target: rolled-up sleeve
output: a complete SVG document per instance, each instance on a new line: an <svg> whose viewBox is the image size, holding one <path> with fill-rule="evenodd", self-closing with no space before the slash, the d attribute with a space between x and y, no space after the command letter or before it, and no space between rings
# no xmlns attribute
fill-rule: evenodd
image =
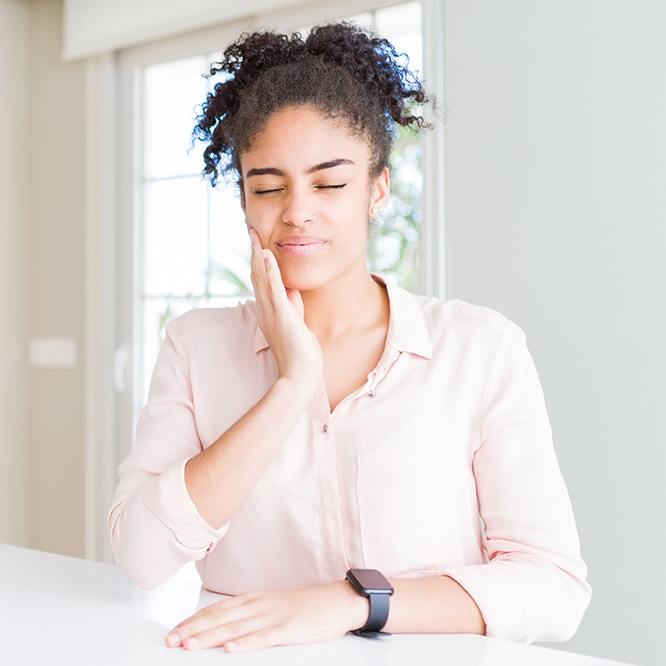
<svg viewBox="0 0 666 666"><path fill-rule="evenodd" d="M511 322L498 351L497 360L488 381L480 425L480 443L473 456L473 467L480 513L485 525L484 547L489 562L454 567L441 573L455 579L475 601L485 621L487 636L527 643L538 641L566 641L574 635L591 598L592 588L586 580L587 568L581 557L579 540L570 498L557 460L542 387L522 329Z"/></svg>
<svg viewBox="0 0 666 666"><path fill-rule="evenodd" d="M117 468L119 480L107 518L107 527L115 562L130 579L144 589L151 589L165 582L187 562L202 559L230 529L230 520L217 529L210 525L199 513L188 492L185 480L185 466L188 460L203 450L196 426L187 360L178 348L170 321L165 328L165 338L160 348L152 376L147 400L139 415L134 443L128 456Z"/></svg>

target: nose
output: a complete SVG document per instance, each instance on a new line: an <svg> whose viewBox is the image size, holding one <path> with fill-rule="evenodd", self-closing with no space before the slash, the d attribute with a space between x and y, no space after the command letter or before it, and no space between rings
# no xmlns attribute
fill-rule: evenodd
<svg viewBox="0 0 666 666"><path fill-rule="evenodd" d="M282 221L289 224L300 226L306 222L314 218L314 210L315 204L314 200L315 192L307 185L299 186L294 184L286 196L282 213Z"/></svg>

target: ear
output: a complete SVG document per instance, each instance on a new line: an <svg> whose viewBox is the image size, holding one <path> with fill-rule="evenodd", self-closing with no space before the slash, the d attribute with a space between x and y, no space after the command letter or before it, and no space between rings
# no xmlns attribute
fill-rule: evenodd
<svg viewBox="0 0 666 666"><path fill-rule="evenodd" d="M369 217L373 217L375 213L387 206L390 198L390 173L389 169L386 165L381 173L376 177L371 185L368 207L368 213Z"/></svg>

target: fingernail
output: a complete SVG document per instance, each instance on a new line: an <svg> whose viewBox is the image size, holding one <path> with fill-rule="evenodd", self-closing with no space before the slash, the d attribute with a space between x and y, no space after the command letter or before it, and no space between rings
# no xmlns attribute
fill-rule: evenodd
<svg viewBox="0 0 666 666"><path fill-rule="evenodd" d="M180 642L180 636L176 633L169 633L167 637L167 641L170 645L174 645Z"/></svg>

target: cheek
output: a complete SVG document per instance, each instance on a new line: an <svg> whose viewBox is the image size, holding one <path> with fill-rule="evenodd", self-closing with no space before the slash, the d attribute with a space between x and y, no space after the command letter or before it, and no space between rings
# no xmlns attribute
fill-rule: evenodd
<svg viewBox="0 0 666 666"><path fill-rule="evenodd" d="M355 253L360 250L365 253L368 239L368 231L366 218L356 210L345 216L344 217L345 223L336 229L335 235L336 239L336 243L339 247L341 240L350 252Z"/></svg>

